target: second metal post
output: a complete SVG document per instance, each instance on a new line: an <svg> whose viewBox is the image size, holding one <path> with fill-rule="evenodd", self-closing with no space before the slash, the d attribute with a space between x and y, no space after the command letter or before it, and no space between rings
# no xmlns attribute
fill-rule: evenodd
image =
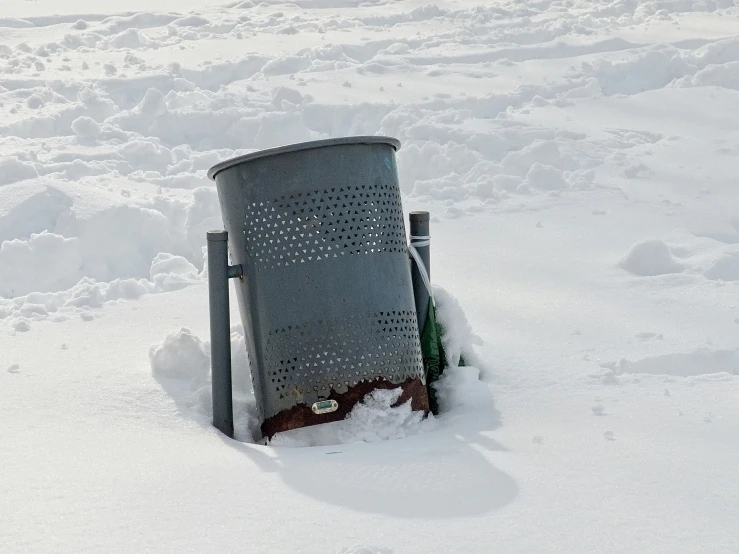
<svg viewBox="0 0 739 554"><path fill-rule="evenodd" d="M233 422L230 328L229 291L228 237L227 231L208 231L207 236L207 253L210 315L211 363L213 425L223 433L232 438L234 433Z"/></svg>
<svg viewBox="0 0 739 554"><path fill-rule="evenodd" d="M430 219L429 212L423 211L416 211L409 214L410 232L410 244L416 249L430 279ZM412 259L411 265L412 269L412 278L415 304L418 321L419 335L422 336L428 315L428 311L430 295L416 262Z"/></svg>

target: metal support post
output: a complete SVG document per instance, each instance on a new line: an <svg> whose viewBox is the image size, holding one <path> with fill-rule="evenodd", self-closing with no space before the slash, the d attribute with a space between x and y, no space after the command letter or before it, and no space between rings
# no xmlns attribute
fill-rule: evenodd
<svg viewBox="0 0 739 554"><path fill-rule="evenodd" d="M228 277L240 276L241 266L230 267L228 263L228 233L224 231L207 231L207 255L209 290L211 357L213 426L232 439L234 432L233 417L230 329L229 291Z"/></svg>
<svg viewBox="0 0 739 554"><path fill-rule="evenodd" d="M418 253L420 259L425 267L426 273L430 277L430 219L429 212L423 211L410 212L409 218L410 226L410 244ZM416 260L412 256L411 260L413 290L419 330L419 336L422 336L428 315L428 309L430 298L430 294Z"/></svg>

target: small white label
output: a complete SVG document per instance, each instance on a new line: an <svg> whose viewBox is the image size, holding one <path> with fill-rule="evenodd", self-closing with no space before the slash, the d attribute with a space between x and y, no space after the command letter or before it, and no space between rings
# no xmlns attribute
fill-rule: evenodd
<svg viewBox="0 0 739 554"><path fill-rule="evenodd" d="M336 411L338 408L338 402L334 400L325 400L316 402L312 406L312 411L318 415L330 413Z"/></svg>

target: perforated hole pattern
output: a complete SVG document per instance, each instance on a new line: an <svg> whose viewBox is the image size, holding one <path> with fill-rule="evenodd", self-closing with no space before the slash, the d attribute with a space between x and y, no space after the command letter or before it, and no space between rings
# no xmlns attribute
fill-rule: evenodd
<svg viewBox="0 0 739 554"><path fill-rule="evenodd" d="M338 326L335 321L315 321L308 325L296 325L270 330L265 350L266 373L272 391L281 401L290 400L296 402L327 397L332 389L340 393L361 382L384 378L394 383L400 383L410 378L425 380L415 312L411 311L390 311L373 313L363 316L343 318ZM328 327L334 330L333 334L328 334Z"/></svg>
<svg viewBox="0 0 739 554"><path fill-rule="evenodd" d="M247 206L243 232L246 238L247 250L257 271L351 255L385 252L406 252L406 243L402 209L397 186L393 183L373 185L356 185L287 195L271 200L250 202Z"/></svg>

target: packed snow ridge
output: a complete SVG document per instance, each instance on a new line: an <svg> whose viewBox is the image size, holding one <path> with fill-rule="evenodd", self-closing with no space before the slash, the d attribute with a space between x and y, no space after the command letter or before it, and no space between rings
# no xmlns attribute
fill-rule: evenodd
<svg viewBox="0 0 739 554"><path fill-rule="evenodd" d="M531 195L585 194L606 185L595 176L617 168L626 183L654 175L648 161L650 147L681 139L679 134L614 127L607 123L597 134L527 121L529 113L567 109L590 98L616 98L625 105L644 92L685 88L735 90L739 84L728 77L739 62L739 38L718 34L710 40L676 41L652 44L631 31L627 40L598 34L613 25L627 30L645 27L665 36L679 14L732 9L734 2L628 2L606 5L581 1L555 21L532 8L510 3L452 9L436 5L394 7L383 14L361 8L347 18L311 10L289 17L266 4L241 3L228 9L185 15L140 12L133 15L55 20L47 17L5 18L0 23L8 32L0 50L0 100L4 112L0 132L7 139L0 158L2 267L38 265L53 252L61 260L21 283L4 282L0 295L8 299L30 293L68 290L84 276L100 281L146 277L153 257L162 252L184 257L201 270L205 229L222 225L216 197L203 172L228 156L285 143L350 134L388 134L404 141L398 158L402 185L408 196L443 200L450 215L489 208ZM393 34L390 38L367 41L350 39L349 30ZM254 37L275 44L267 53L254 53ZM681 267L679 262L646 269L663 273ZM736 272L721 267L710 274L736 278ZM45 28L33 41L20 30ZM440 29L435 36L423 38L427 29ZM229 53L210 60L210 52Z"/></svg>

